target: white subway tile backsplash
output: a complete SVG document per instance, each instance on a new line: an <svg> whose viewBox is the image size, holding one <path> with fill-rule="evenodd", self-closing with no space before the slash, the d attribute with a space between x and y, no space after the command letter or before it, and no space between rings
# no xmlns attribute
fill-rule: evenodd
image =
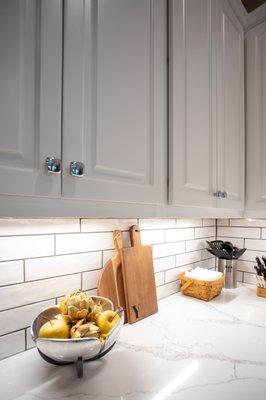
<svg viewBox="0 0 266 400"><path fill-rule="evenodd" d="M25 350L25 330L16 332L3 336L0 337L0 359L8 357L17 353Z"/></svg>
<svg viewBox="0 0 266 400"><path fill-rule="evenodd" d="M165 279L164 272L158 272L160 273L156 273L155 276L155 282L156 286L160 286L164 284L165 283Z"/></svg>
<svg viewBox="0 0 266 400"><path fill-rule="evenodd" d="M182 241L187 240L194 239L194 229L192 228L185 228L181 229L170 229L165 231L165 241L168 242Z"/></svg>
<svg viewBox="0 0 266 400"><path fill-rule="evenodd" d="M141 239L142 245L149 245L153 244L164 243L164 237L165 231L163 230L148 230L144 231L141 231Z"/></svg>
<svg viewBox="0 0 266 400"><path fill-rule="evenodd" d="M216 259L213 257L214 258L210 258L196 262L194 263L194 267L199 267L204 268L211 269L215 268L216 263Z"/></svg>
<svg viewBox="0 0 266 400"><path fill-rule="evenodd" d="M238 260L237 263L237 268L240 272L241 271L252 273L255 273L254 266L256 264L254 260L254 262L250 261Z"/></svg>
<svg viewBox="0 0 266 400"><path fill-rule="evenodd" d="M266 229L262 229L262 239L266 239Z"/></svg>
<svg viewBox="0 0 266 400"><path fill-rule="evenodd" d="M246 251L240 258L240 260L252 261L255 265L255 260L256 256L261 257L266 254L265 253L265 252L256 251L252 250L246 250Z"/></svg>
<svg viewBox="0 0 266 400"><path fill-rule="evenodd" d="M174 268L166 271L165 274L165 282L168 283L175 281L176 282L179 278L179 274L184 271L193 268L193 264L189 265L188 265L181 267Z"/></svg>
<svg viewBox="0 0 266 400"><path fill-rule="evenodd" d="M93 289L84 291L86 293L90 296L97 296L97 288Z"/></svg>
<svg viewBox="0 0 266 400"><path fill-rule="evenodd" d="M216 232L216 228L214 227L203 227L201 228L195 228L195 238L207 238L213 236L215 236Z"/></svg>
<svg viewBox="0 0 266 400"><path fill-rule="evenodd" d="M202 227L202 220L200 219L177 219L176 222L176 227L179 228L183 228L198 227Z"/></svg>
<svg viewBox="0 0 266 400"><path fill-rule="evenodd" d="M168 243L153 245L153 257L156 258L164 257L172 255L174 255L185 252L185 242L170 242L172 243Z"/></svg>
<svg viewBox="0 0 266 400"><path fill-rule="evenodd" d="M109 233L92 233L70 234L64 234L56 235L56 254L63 254L83 252L111 249L115 248L114 247L112 233L108 232Z"/></svg>
<svg viewBox="0 0 266 400"><path fill-rule="evenodd" d="M104 266L108 260L112 258L116 253L115 249L111 249L113 250L105 250L101 253L103 253L103 261L102 265Z"/></svg>
<svg viewBox="0 0 266 400"><path fill-rule="evenodd" d="M201 256L201 251L194 251L196 252L192 252L181 254L176 256L176 267L178 267L184 265L191 264L195 262L200 261L202 257Z"/></svg>
<svg viewBox="0 0 266 400"><path fill-rule="evenodd" d="M214 219L203 219L203 226L216 226L216 220Z"/></svg>
<svg viewBox="0 0 266 400"><path fill-rule="evenodd" d="M214 258L216 257L211 254L205 249L201 251L201 258L202 260L207 259Z"/></svg>
<svg viewBox="0 0 266 400"><path fill-rule="evenodd" d="M16 283L23 282L24 277L23 270L23 261L19 261L1 262L0 265L0 286L5 285L13 284Z"/></svg>
<svg viewBox="0 0 266 400"><path fill-rule="evenodd" d="M168 257L158 258L153 260L154 270L155 273L158 272L167 270L175 267L175 256L170 256Z"/></svg>
<svg viewBox="0 0 266 400"><path fill-rule="evenodd" d="M139 219L139 226L141 230L154 229L162 229L175 228L176 226L176 221L174 218L170 219L166 219Z"/></svg>
<svg viewBox="0 0 266 400"><path fill-rule="evenodd" d="M0 237L0 261L21 259L37 257L54 255L54 235L41 235L39 236L20 236Z"/></svg>
<svg viewBox="0 0 266 400"><path fill-rule="evenodd" d="M10 332L19 330L30 326L35 317L45 308L55 305L55 299L50 300L20 307L16 308L16 310L12 309L10 310L2 311L1 314L0 335L2 335Z"/></svg>
<svg viewBox="0 0 266 400"><path fill-rule="evenodd" d="M28 281L53 277L87 271L101 268L102 262L102 252L92 252L90 253L86 253L74 254L50 257L31 259L25 261L25 275L26 281Z"/></svg>
<svg viewBox="0 0 266 400"><path fill-rule="evenodd" d="M238 271L237 274L237 281L239 282L243 282L243 272L242 271Z"/></svg>
<svg viewBox="0 0 266 400"><path fill-rule="evenodd" d="M245 242L245 247L251 250L253 250L264 251L266 254L266 240L247 239L246 239Z"/></svg>
<svg viewBox="0 0 266 400"><path fill-rule="evenodd" d="M10 219L0 219L0 236L25 235L48 234L62 233L79 232L80 228L79 219L53 219L16 219Z"/></svg>
<svg viewBox="0 0 266 400"><path fill-rule="evenodd" d="M227 219L217 219L217 226L229 226L229 221L231 220Z"/></svg>
<svg viewBox="0 0 266 400"><path fill-rule="evenodd" d="M243 282L248 284L252 284L256 285L257 283L256 275L254 274L244 272L243 275Z"/></svg>
<svg viewBox="0 0 266 400"><path fill-rule="evenodd" d="M230 226L245 227L266 227L266 219L230 219Z"/></svg>
<svg viewBox="0 0 266 400"><path fill-rule="evenodd" d="M27 328L26 331L26 348L27 350L32 348L35 347L35 343L32 339L30 331L30 328Z"/></svg>
<svg viewBox="0 0 266 400"><path fill-rule="evenodd" d="M205 239L194 239L196 240L192 240L186 241L186 250L187 252L204 249L207 246L206 241ZM207 238L207 240L215 240L212 238Z"/></svg>
<svg viewBox="0 0 266 400"><path fill-rule="evenodd" d="M168 283L164 285L157 287L157 298L160 299L161 299L168 296L178 292L179 290L180 285L178 281L173 282L169 283Z"/></svg>
<svg viewBox="0 0 266 400"><path fill-rule="evenodd" d="M217 236L222 237L242 238L259 239L260 237L260 230L259 228L241 227L218 227L217 230Z"/></svg>
<svg viewBox="0 0 266 400"><path fill-rule="evenodd" d="M136 225L137 223L137 219L81 219L81 231L84 232L109 232L118 229L123 231L127 231L132 225Z"/></svg>
<svg viewBox="0 0 266 400"><path fill-rule="evenodd" d="M94 271L82 273L82 290L90 290L96 288L97 286L98 281L100 273L100 270L95 270L97 271Z"/></svg>
<svg viewBox="0 0 266 400"><path fill-rule="evenodd" d="M45 280L36 281L8 286L0 288L0 311L15 307L17 307L28 304L57 297L62 296L67 292L75 290L80 289L81 283L80 274L76 274L74 275L69 275L62 277L53 278Z"/></svg>

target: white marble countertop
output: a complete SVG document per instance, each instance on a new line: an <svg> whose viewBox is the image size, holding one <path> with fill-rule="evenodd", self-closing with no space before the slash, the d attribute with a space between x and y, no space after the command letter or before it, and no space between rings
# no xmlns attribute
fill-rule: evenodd
<svg viewBox="0 0 266 400"><path fill-rule="evenodd" d="M101 359L84 365L84 376L81 380L76 377L76 371L72 365L61 367L51 365L42 360L35 349L14 356L0 362L0 377L1 399L36 400L40 399L81 400L108 400L112 399L127 400L183 400L187 399L244 400L261 400L266 398L266 300L255 295L255 286L245 285L233 290L224 290L220 296L208 303L177 294L160 301L159 313L133 325L124 327L118 342L110 353Z"/></svg>

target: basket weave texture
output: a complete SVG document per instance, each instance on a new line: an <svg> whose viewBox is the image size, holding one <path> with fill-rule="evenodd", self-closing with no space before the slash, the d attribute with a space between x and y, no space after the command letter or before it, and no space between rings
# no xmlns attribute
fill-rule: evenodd
<svg viewBox="0 0 266 400"><path fill-rule="evenodd" d="M179 279L181 282L181 286L180 290L185 295L208 301L217 296L221 293L222 288L224 285L224 276L215 280L211 281L205 281L193 279L185 276L185 272L179 273Z"/></svg>
<svg viewBox="0 0 266 400"><path fill-rule="evenodd" d="M257 295L257 296L264 297L266 298L266 288L257 287L256 291Z"/></svg>

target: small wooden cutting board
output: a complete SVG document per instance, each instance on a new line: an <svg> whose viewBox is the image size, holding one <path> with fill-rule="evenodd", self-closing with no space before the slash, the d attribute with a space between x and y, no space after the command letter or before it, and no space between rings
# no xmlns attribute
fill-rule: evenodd
<svg viewBox="0 0 266 400"><path fill-rule="evenodd" d="M127 323L126 307L123 278L121 264L120 251L122 248L122 236L120 230L114 230L113 235L114 245L115 243L116 255L107 262L102 270L98 281L97 290L97 295L105 297L109 299L113 302L114 308L122 307L125 311L124 318Z"/></svg>
<svg viewBox="0 0 266 400"><path fill-rule="evenodd" d="M157 312L158 308L154 273L152 255L152 250L151 246L141 246L139 226L135 225L130 228L130 235L132 247L128 248L121 248L119 252L121 256L125 295L126 306L128 322L133 323Z"/></svg>

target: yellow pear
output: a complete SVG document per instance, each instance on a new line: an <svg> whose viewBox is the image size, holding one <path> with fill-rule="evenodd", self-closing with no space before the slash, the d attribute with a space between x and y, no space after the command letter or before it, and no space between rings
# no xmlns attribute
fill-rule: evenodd
<svg viewBox="0 0 266 400"><path fill-rule="evenodd" d="M38 336L41 338L50 338L65 339L69 338L70 334L70 331L68 326L64 319L61 317L60 319L57 315L55 318L50 320L41 326Z"/></svg>
<svg viewBox="0 0 266 400"><path fill-rule="evenodd" d="M101 331L102 334L108 334L113 327L119 322L120 318L119 314L117 312L110 310L105 310L107 311L103 311L100 315L98 315L96 322Z"/></svg>

